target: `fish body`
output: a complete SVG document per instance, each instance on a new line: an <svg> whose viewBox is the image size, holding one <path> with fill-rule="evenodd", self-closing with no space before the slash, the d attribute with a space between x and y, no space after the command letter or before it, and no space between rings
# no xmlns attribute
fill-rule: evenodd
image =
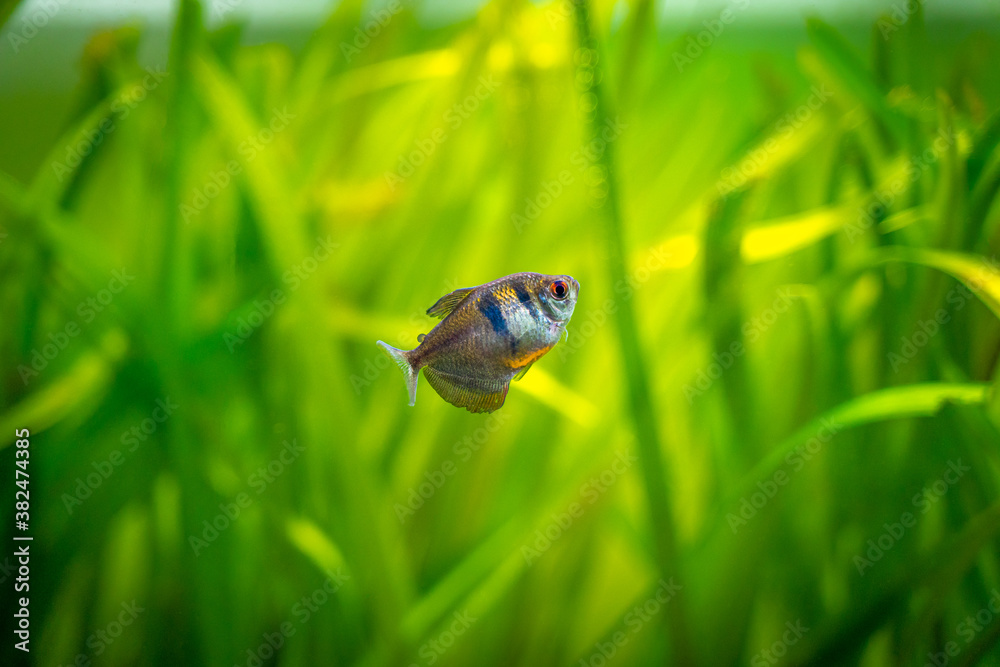
<svg viewBox="0 0 1000 667"><path fill-rule="evenodd" d="M412 407L415 403L417 379L421 368L430 385L448 402L473 412L492 412L503 405L511 380L521 378L532 363L549 351L563 336L574 309L580 284L570 276L529 273L516 273L477 287L459 289L443 297L426 312L443 320L421 339L420 346L408 351L400 350L378 340L378 344L404 371Z"/></svg>

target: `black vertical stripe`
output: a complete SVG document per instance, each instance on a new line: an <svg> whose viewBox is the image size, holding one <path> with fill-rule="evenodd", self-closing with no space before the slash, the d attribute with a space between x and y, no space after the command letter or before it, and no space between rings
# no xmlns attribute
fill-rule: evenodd
<svg viewBox="0 0 1000 667"><path fill-rule="evenodd" d="M505 336L509 334L506 320L496 299L491 295L486 295L481 298L477 304L477 308L489 321L495 333L500 336Z"/></svg>
<svg viewBox="0 0 1000 667"><path fill-rule="evenodd" d="M514 290L520 302L533 319L537 319L538 313L537 308L532 300L531 296L524 286L518 283L514 283Z"/></svg>

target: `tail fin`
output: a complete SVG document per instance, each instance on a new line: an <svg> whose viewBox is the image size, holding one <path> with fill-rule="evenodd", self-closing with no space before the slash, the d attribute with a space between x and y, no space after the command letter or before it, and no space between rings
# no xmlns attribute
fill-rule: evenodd
<svg viewBox="0 0 1000 667"><path fill-rule="evenodd" d="M408 352L391 346L380 340L376 343L400 368L403 371L409 395L409 405L414 407L419 373L419 369L414 368L411 364L408 358Z"/></svg>

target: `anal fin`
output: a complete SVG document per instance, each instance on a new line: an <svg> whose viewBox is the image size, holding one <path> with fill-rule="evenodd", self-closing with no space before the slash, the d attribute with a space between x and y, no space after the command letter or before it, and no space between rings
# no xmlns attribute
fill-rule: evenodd
<svg viewBox="0 0 1000 667"><path fill-rule="evenodd" d="M484 379L447 373L428 366L423 368L425 376L430 384L443 399L458 407L463 407L474 413L481 412L491 412L501 407L505 400L509 386L509 380L500 380Z"/></svg>

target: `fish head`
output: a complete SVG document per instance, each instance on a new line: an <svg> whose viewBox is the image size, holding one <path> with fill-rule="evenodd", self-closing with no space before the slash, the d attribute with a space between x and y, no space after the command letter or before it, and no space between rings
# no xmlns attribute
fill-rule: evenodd
<svg viewBox="0 0 1000 667"><path fill-rule="evenodd" d="M533 287L544 313L555 323L565 324L572 316L578 297L580 285L575 279L567 275L539 275Z"/></svg>

